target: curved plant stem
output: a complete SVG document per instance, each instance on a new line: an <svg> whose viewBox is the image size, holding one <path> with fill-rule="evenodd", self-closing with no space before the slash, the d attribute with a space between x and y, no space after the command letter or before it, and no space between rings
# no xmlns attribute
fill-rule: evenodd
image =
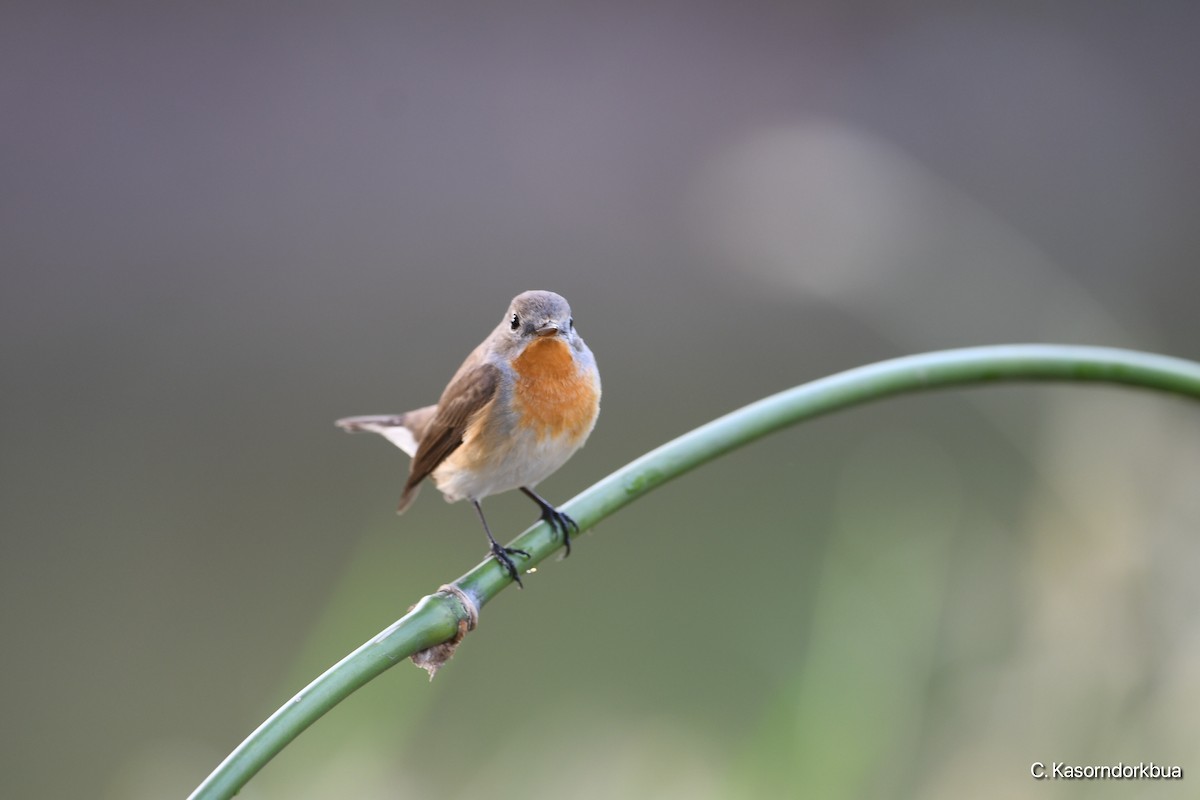
<svg viewBox="0 0 1200 800"><path fill-rule="evenodd" d="M906 392L1005 381L1054 381L1123 384L1200 398L1200 364L1176 358L1119 349L1057 345L1002 345L949 350L899 358L846 371L775 394L732 412L668 442L608 476L560 507L586 529L641 495L699 465L779 429L819 415ZM194 800L232 797L260 768L309 725L359 687L398 662L435 645L460 637L479 609L512 582L495 560L489 558L446 588L422 599L410 612L326 671L265 721L215 769L190 797ZM560 541L547 524L539 521L510 544L531 554L522 566L535 566L560 546Z"/></svg>

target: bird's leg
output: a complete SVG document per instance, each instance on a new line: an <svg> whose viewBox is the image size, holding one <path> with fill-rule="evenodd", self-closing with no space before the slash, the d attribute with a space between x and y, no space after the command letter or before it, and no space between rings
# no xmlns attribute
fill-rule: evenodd
<svg viewBox="0 0 1200 800"><path fill-rule="evenodd" d="M484 516L479 502L474 500L472 502L477 512L490 543L490 552L502 565L519 587L524 588L516 567L509 555L520 555L529 559L529 552L516 548L510 548L499 544L492 534Z"/></svg>
<svg viewBox="0 0 1200 800"><path fill-rule="evenodd" d="M541 519L547 523L556 532L561 532L565 549L564 558L569 556L571 551L570 529L574 528L576 535L580 530L579 526L573 518L557 509L531 489L527 487L520 487L520 490L536 503L541 510Z"/></svg>

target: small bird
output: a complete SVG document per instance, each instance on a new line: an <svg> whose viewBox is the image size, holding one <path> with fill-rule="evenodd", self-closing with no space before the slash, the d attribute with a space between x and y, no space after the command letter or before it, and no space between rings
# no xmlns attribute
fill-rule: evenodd
<svg viewBox="0 0 1200 800"><path fill-rule="evenodd" d="M423 479L430 476L448 503L468 499L474 506L490 543L490 552L520 586L521 580L511 555L530 556L526 551L501 546L491 533L480 504L485 497L518 488L539 506L542 519L562 534L567 556L570 552L570 528L580 531L577 522L534 492L535 486L562 466L585 443L598 417L601 386L594 356L576 330L569 305L562 296L548 291L527 291L514 298L500 324L463 362L435 404L401 414L346 417L334 423L348 432L365 431L378 432L413 458L397 511L402 514L415 499Z"/></svg>

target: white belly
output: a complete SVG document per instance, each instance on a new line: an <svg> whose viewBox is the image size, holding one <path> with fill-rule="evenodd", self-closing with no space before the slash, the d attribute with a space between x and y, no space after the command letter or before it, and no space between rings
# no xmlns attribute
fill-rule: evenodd
<svg viewBox="0 0 1200 800"><path fill-rule="evenodd" d="M499 441L493 439L485 449L476 442L466 441L431 473L435 484L449 503L464 499L476 500L524 486L531 488L557 470L583 445L582 438L568 436L539 438L531 431L521 431Z"/></svg>

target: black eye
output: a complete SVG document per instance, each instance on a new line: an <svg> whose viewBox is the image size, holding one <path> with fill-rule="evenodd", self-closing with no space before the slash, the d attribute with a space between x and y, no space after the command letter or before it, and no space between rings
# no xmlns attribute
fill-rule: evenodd
<svg viewBox="0 0 1200 800"><path fill-rule="evenodd" d="M518 314L514 313L511 318L510 324L512 330L517 330L520 325L520 320Z"/></svg>
<svg viewBox="0 0 1200 800"><path fill-rule="evenodd" d="M574 327L573 317L569 319L569 329L573 331Z"/></svg>

